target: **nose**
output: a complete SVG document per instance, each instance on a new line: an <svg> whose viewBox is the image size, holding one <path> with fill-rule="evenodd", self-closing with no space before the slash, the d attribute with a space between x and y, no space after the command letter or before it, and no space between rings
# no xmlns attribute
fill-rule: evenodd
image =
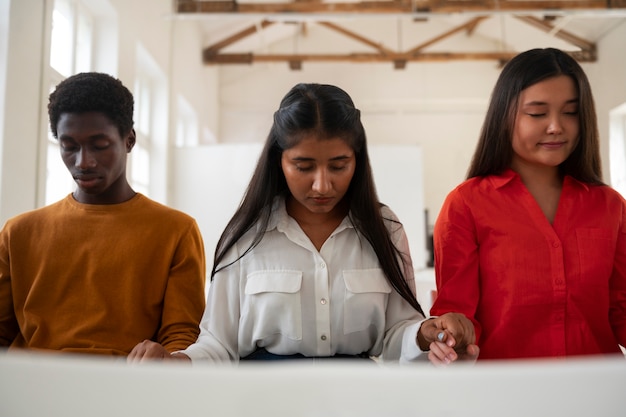
<svg viewBox="0 0 626 417"><path fill-rule="evenodd" d="M83 170L95 167L96 165L96 160L92 154L89 150L83 147L76 154L76 158L75 165L78 169Z"/></svg>
<svg viewBox="0 0 626 417"><path fill-rule="evenodd" d="M313 179L312 189L317 193L323 195L327 193L332 187L329 175L328 174L325 169L319 169L315 172L314 181Z"/></svg>
<svg viewBox="0 0 626 417"><path fill-rule="evenodd" d="M548 134L552 134L554 135L561 134L563 131L562 124L559 116L557 115L550 118L549 123L547 130Z"/></svg>

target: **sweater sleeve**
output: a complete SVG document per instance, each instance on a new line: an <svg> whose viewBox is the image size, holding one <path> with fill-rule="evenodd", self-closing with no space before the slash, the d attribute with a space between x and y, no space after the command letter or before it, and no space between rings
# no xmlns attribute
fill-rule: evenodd
<svg viewBox="0 0 626 417"><path fill-rule="evenodd" d="M205 279L205 261L203 241L196 222L192 221L188 229L182 234L171 264L162 313L162 320L157 339L167 350L171 352L183 349L195 342L199 333L199 322L205 306L204 289Z"/></svg>
<svg viewBox="0 0 626 417"><path fill-rule="evenodd" d="M0 347L9 347L17 335L19 331L17 320L14 313L12 291L11 274L9 258L9 233L6 226L0 232Z"/></svg>

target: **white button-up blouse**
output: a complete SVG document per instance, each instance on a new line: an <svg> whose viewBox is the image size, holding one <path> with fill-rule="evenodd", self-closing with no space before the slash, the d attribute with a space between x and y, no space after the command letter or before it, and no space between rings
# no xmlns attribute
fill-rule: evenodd
<svg viewBox="0 0 626 417"><path fill-rule="evenodd" d="M182 352L194 360L208 360L214 362L236 361L261 347L274 354L283 355L300 354L313 357L325 357L340 354L354 355L364 353L389 360L405 362L415 359L422 353L416 342L417 332L424 318L391 287L383 272L373 249L364 237L358 233L347 216L318 251L294 219L287 215L284 198L276 198L268 227L260 243L242 258L217 273L210 284L206 308L200 325L201 331L197 341ZM408 242L403 228L390 208L383 207L382 212L394 243L404 253L409 254ZM224 265L232 262L247 250L257 229L253 228L228 253ZM415 291L414 275L410 261L404 272L409 285Z"/></svg>

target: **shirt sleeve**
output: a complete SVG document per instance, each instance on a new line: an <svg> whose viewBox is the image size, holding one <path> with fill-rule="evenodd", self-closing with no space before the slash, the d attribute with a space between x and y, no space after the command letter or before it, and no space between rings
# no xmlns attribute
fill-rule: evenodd
<svg viewBox="0 0 626 417"><path fill-rule="evenodd" d="M422 350L417 343L417 334L422 325L425 320L423 320L405 328L404 332L401 356L399 361L400 365L405 365L418 360L421 361L428 361L428 355L424 355L425 351Z"/></svg>
<svg viewBox="0 0 626 417"><path fill-rule="evenodd" d="M435 270L437 289L437 296L430 311L431 315L439 316L449 312L455 312L462 313L474 323L477 341L479 340L481 329L480 324L474 319L479 299L479 260L477 236L473 217L459 190L455 189L447 197L441 209L435 225L433 238L434 242Z"/></svg>
<svg viewBox="0 0 626 417"><path fill-rule="evenodd" d="M204 286L206 277L204 248L202 238L197 224L194 220L190 226L180 239L180 242L175 252L170 271L164 302L162 316L162 323L157 336L159 342L170 352L183 349L196 341L199 333L199 322L205 306L205 299Z"/></svg>
<svg viewBox="0 0 626 417"><path fill-rule="evenodd" d="M610 281L610 322L617 341L621 346L626 347L626 201L622 205L622 213L619 231L618 232L615 258L613 271Z"/></svg>
<svg viewBox="0 0 626 417"><path fill-rule="evenodd" d="M196 342L182 352L191 358L193 362L229 363L238 361L239 357L238 340L240 313L239 270L239 261L217 272L209 286L206 308L200 324L200 334ZM235 252L236 244L223 262L227 266L231 261L238 258Z"/></svg>

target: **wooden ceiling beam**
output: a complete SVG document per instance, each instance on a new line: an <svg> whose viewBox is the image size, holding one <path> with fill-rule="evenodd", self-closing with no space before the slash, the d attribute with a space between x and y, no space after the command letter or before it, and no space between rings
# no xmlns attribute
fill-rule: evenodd
<svg viewBox="0 0 626 417"><path fill-rule="evenodd" d="M204 49L203 60L205 64L250 64L260 62L288 62L291 69L300 69L304 61L361 63L366 62L391 62L397 70L405 67L407 62L418 61L485 60L494 60L504 63L518 52L479 52L475 53L455 52L428 53L423 50L461 31L466 31L470 36L482 21L490 16L486 14L476 16L468 21L436 37L403 52L397 52L337 24L326 21L315 21L320 25L375 49L377 53L311 54L269 54L239 53L220 53L222 49L239 41L273 24L272 20L264 20ZM593 62L598 59L595 44L572 34L537 17L513 14L522 21L569 43L582 50L569 53L580 62ZM362 3L344 4L351 7L374 7L383 3L388 7L392 5L404 8L408 5L412 8L426 4L435 4L439 7L448 7L462 3L466 9L471 5L487 9L494 2L475 0L448 1L444 0L403 0L377 1L373 0ZM507 9L503 5L515 3L517 9L532 5L534 10L539 6L547 6L557 3L561 6L583 5L587 8L606 7L605 1L546 1L542 0L532 1L517 1L499 0L498 4L499 10ZM191 6L192 2L198 11L221 4L230 4L232 10L239 12L242 5L232 1L211 1L178 0L179 11L183 5ZM341 5L341 3L323 3L319 0L294 0L294 3L282 3L281 7L324 7ZM609 0L613 5L617 4L626 7L626 0ZM261 3L249 4L245 6L257 7Z"/></svg>
<svg viewBox="0 0 626 417"><path fill-rule="evenodd" d="M554 36L582 49L582 51L589 55L589 59L594 60L596 59L596 45L593 43L572 34L564 30L556 28L548 22L532 16L516 16L514 17L534 27L544 31L547 33L553 33Z"/></svg>
<svg viewBox="0 0 626 417"><path fill-rule="evenodd" d="M422 50L444 39L449 37L454 34L460 31L466 30L470 32L473 31L478 23L486 18L486 16L480 16L470 20L470 21L457 27L450 30L436 37L413 48L406 53L413 55L418 53Z"/></svg>
<svg viewBox="0 0 626 417"><path fill-rule="evenodd" d="M378 53L313 54L267 54L241 53L219 53L221 49L256 32L259 26L262 30L273 23L265 20L258 25L251 26L203 50L203 62L208 65L239 64L251 64L261 62L288 62L291 69L301 69L303 61L364 63L365 62L392 62L396 69L403 69L408 62L417 61L421 62L432 61L469 60L494 60L504 63L511 59L518 52L479 52L475 53L453 52L426 53L422 51L428 47L465 29L470 34L486 16L478 16L432 39L406 51L396 52L370 40L363 36L330 22L316 22L319 24L374 48ZM554 27L549 23L532 17L522 16L515 16L519 19L547 32L556 31L554 35L581 48L581 51L569 52L572 56L580 62L595 62L597 57L595 44L586 41L569 33Z"/></svg>
<svg viewBox="0 0 626 417"><path fill-rule="evenodd" d="M412 55L397 53L390 55L371 53L327 54L284 54L224 53L213 56L209 61L205 60L205 64L246 64L276 62L298 63L307 62L341 62L364 63L389 62L395 64L403 62L441 62L455 60L492 60L506 62L515 56L518 52L440 52L442 53L434 52L430 53L420 53ZM584 62L590 59L583 53L575 51L568 53L578 60Z"/></svg>
<svg viewBox="0 0 626 417"><path fill-rule="evenodd" d="M340 3L326 3L319 1L297 1L282 3L242 3L232 0L177 0L175 4L176 13L236 14L286 14L293 13L316 14L367 13L385 14L440 13L482 12L489 13L507 11L511 12L522 11L549 11L556 12L564 10L571 10L626 9L626 0L506 0L418 0L414 1L406 0L378 0Z"/></svg>
<svg viewBox="0 0 626 417"><path fill-rule="evenodd" d="M222 49L234 43L255 33L260 29L262 30L275 23L266 20L262 20L258 25L252 25L247 28L240 31L219 42L212 45L204 49L204 54L216 54Z"/></svg>
<svg viewBox="0 0 626 417"><path fill-rule="evenodd" d="M377 50L382 54L393 54L394 52L385 47L381 44L370 40L364 37L338 25L330 22L317 22L317 24L324 26L339 33L356 40Z"/></svg>

